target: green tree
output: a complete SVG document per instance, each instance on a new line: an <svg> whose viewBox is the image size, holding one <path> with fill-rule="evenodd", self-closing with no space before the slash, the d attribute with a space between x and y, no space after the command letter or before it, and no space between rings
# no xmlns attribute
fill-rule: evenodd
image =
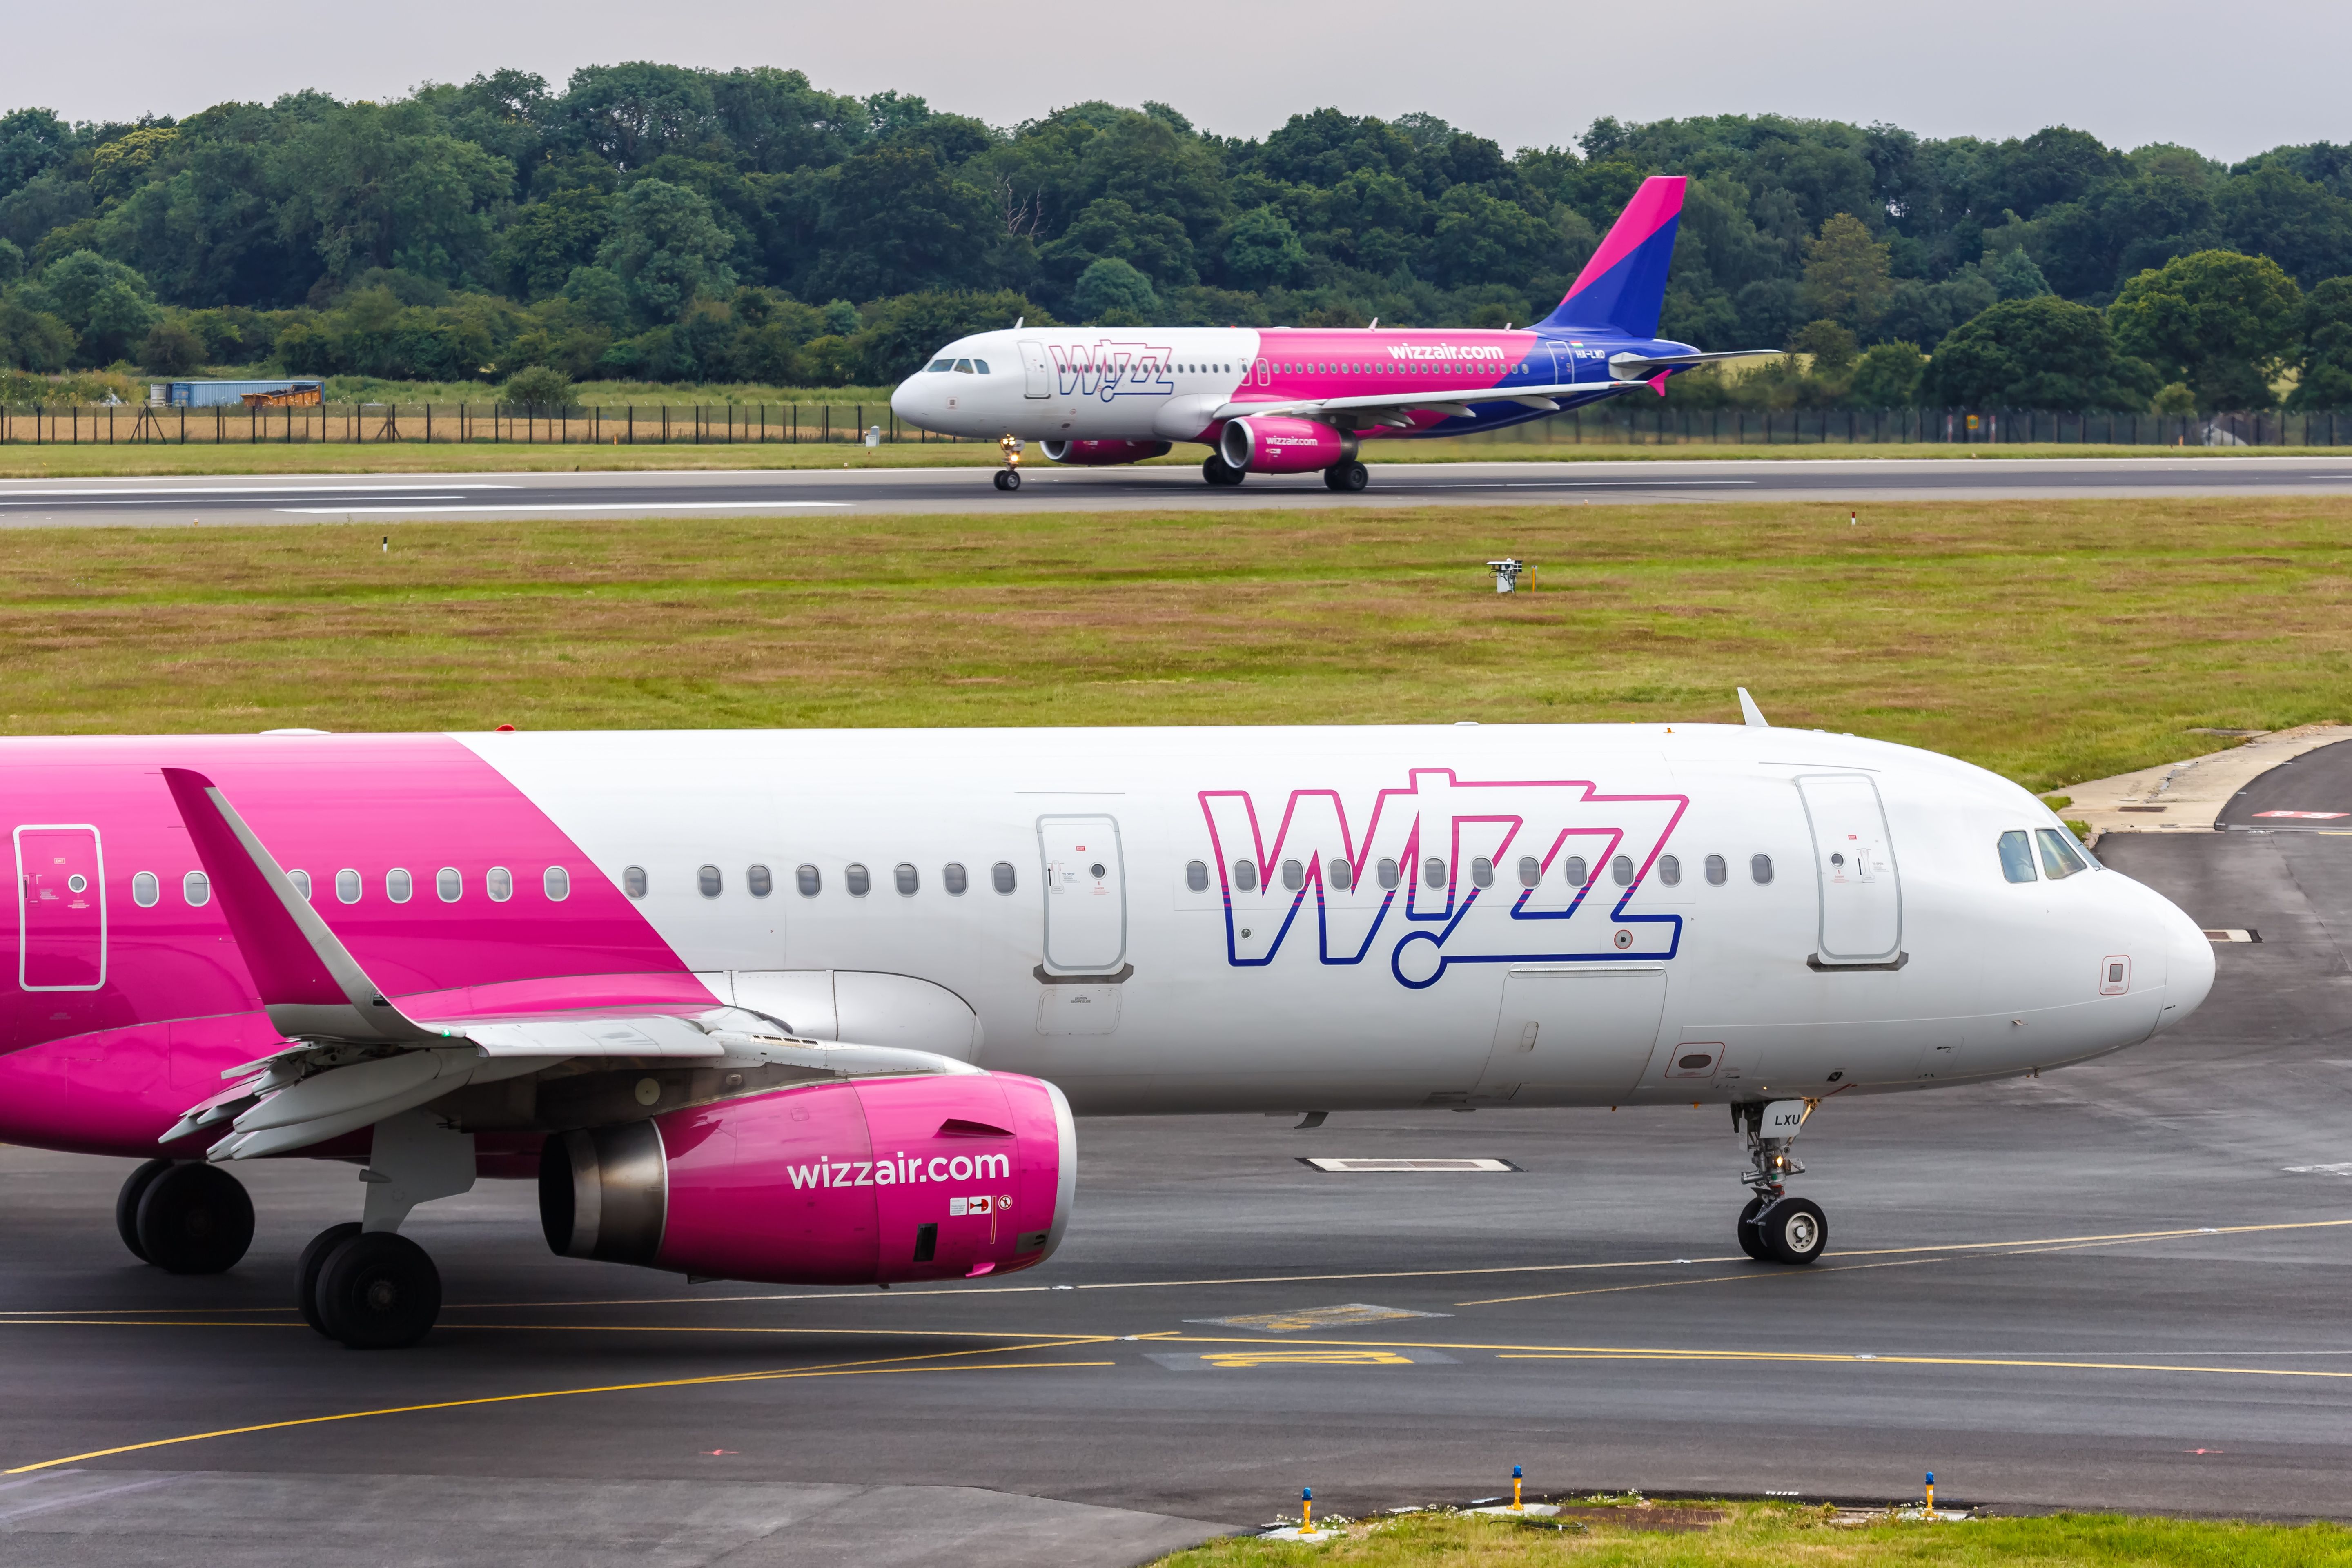
<svg viewBox="0 0 2352 1568"><path fill-rule="evenodd" d="M0 297L0 365L45 374L65 370L72 362L78 343L72 329L54 313L30 308L20 296Z"/></svg>
<svg viewBox="0 0 2352 1568"><path fill-rule="evenodd" d="M2352 410L2352 276L2331 278L2319 283L2305 296L2299 326L2301 346L2298 382L2289 404L2299 409Z"/></svg>
<svg viewBox="0 0 2352 1568"><path fill-rule="evenodd" d="M149 331L140 347L138 357L141 367L153 374L169 377L185 376L199 368L205 360L205 345L195 331L183 321L164 320Z"/></svg>
<svg viewBox="0 0 2352 1568"><path fill-rule="evenodd" d="M413 101L385 107L366 102L337 107L294 126L275 161L274 178L285 194L275 210L282 232L311 247L331 279L343 282L371 268L397 268L445 282L456 282L487 263L491 235L490 208L510 193L514 171L507 161L442 132L424 106Z"/></svg>
<svg viewBox="0 0 2352 1568"><path fill-rule="evenodd" d="M628 288L615 272L604 267L574 267L563 286L563 297L583 318L615 331L626 324L630 312Z"/></svg>
<svg viewBox="0 0 2352 1568"><path fill-rule="evenodd" d="M1928 397L1939 405L2072 411L2146 408L2157 380L2145 363L2120 356L2105 319L2098 311L2053 297L2000 302L1957 329L1937 346L1927 371Z"/></svg>
<svg viewBox="0 0 2352 1568"><path fill-rule="evenodd" d="M1811 374L1823 376L1839 374L1853 366L1857 359L1858 344L1854 334L1834 320L1824 319L1811 322L1794 335L1790 343L1792 352L1811 356Z"/></svg>
<svg viewBox="0 0 2352 1568"><path fill-rule="evenodd" d="M526 300L543 299L562 289L574 268L590 264L612 232L614 198L593 187L566 188L522 207L498 239L499 269L511 292Z"/></svg>
<svg viewBox="0 0 2352 1568"><path fill-rule="evenodd" d="M1988 277L1999 300L2016 300L2035 298L2053 293L2041 268L2020 247L2012 247L1988 268Z"/></svg>
<svg viewBox="0 0 2352 1568"><path fill-rule="evenodd" d="M733 242L713 219L709 201L690 189L646 177L631 185L621 199L612 235L597 254L597 265L616 276L626 289L632 306L642 319L656 321L677 321L694 298L732 289L736 279L727 261Z"/></svg>
<svg viewBox="0 0 2352 1568"><path fill-rule="evenodd" d="M133 269L85 249L57 259L43 270L31 302L36 310L47 308L76 332L81 363L101 365L126 357L162 316L144 278Z"/></svg>
<svg viewBox="0 0 2352 1568"><path fill-rule="evenodd" d="M2203 410L2263 408L2275 403L2271 384L2281 373L2300 323L2302 299L2296 285L2273 260L2208 249L2142 272L2126 283L2107 314L2120 349L2150 363L2164 381L2183 380L2194 390Z"/></svg>
<svg viewBox="0 0 2352 1568"><path fill-rule="evenodd" d="M12 242L0 238L0 288L17 281L23 275L26 264L24 251Z"/></svg>
<svg viewBox="0 0 2352 1568"><path fill-rule="evenodd" d="M1886 307L1890 289L1889 246L1874 239L1864 224L1843 211L1825 220L1817 237L1806 243L1802 291L1806 306L1817 315L1832 319L1857 331L1868 331Z"/></svg>
<svg viewBox="0 0 2352 1568"><path fill-rule="evenodd" d="M508 405L543 412L560 410L572 402L571 378L560 370L543 365L531 365L517 372L508 379L500 390L500 400Z"/></svg>
<svg viewBox="0 0 2352 1568"><path fill-rule="evenodd" d="M863 150L811 180L795 204L807 210L813 254L798 258L791 286L805 299L836 295L864 299L928 289L951 289L982 280L986 274L981 262L992 240L989 195L942 166L931 149L921 145L887 144Z"/></svg>
<svg viewBox="0 0 2352 1568"><path fill-rule="evenodd" d="M1239 216L1228 228L1223 245L1224 270L1231 279L1244 289L1260 289L1290 283L1304 275L1308 266L1308 256L1290 221L1272 206L1264 204Z"/></svg>
<svg viewBox="0 0 2352 1568"><path fill-rule="evenodd" d="M1090 322L1118 325L1147 325L1158 312L1160 304L1150 279L1129 262L1108 257L1092 263L1079 278L1073 293L1073 303L1081 318Z"/></svg>
<svg viewBox="0 0 2352 1568"><path fill-rule="evenodd" d="M1866 410L1889 410L1916 406L1927 360L1916 345L1908 342L1895 341L1877 343L1863 353L1847 383L1851 405Z"/></svg>

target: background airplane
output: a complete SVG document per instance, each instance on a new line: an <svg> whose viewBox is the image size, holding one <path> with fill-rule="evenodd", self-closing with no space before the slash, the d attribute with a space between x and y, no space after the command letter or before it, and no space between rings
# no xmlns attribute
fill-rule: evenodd
<svg viewBox="0 0 2352 1568"><path fill-rule="evenodd" d="M939 433L1005 439L1010 463L995 476L999 489L1018 489L1018 444L1036 439L1055 463L1118 466L1163 455L1178 441L1209 445L1202 475L1211 485L1239 485L1247 475L1321 472L1331 489L1355 492L1369 482L1358 452L1363 439L1452 436L1516 425L1646 385L1662 395L1668 376L1705 363L1781 352L1759 349L1708 353L1655 336L1686 182L1681 175L1645 179L1554 312L1522 331L1016 327L956 339L894 391L891 407L899 419Z"/></svg>
<svg viewBox="0 0 2352 1568"><path fill-rule="evenodd" d="M1822 1100L2037 1071L2131 1045L2193 1011L2214 973L2206 937L2165 899L2094 863L2040 800L1990 773L1934 754L1842 735L1767 729L1750 704L1747 727L1693 725L138 737L0 740L0 806L14 827L16 982L0 992L0 1139L89 1154L151 1156L121 1188L116 1220L131 1251L173 1271L219 1271L243 1256L254 1222L236 1164L288 1156L361 1165L359 1216L316 1237L299 1261L296 1300L315 1328L356 1347L413 1342L438 1313L438 1273L400 1227L412 1207L495 1176L537 1180L546 1238L557 1253L740 1279L847 1284L971 1278L1034 1266L1058 1245L1076 1194L1075 1114L1711 1104L1726 1106L1750 1157L1737 1237L1751 1257L1809 1263L1828 1241L1822 1209L1786 1189L1796 1131Z"/></svg>

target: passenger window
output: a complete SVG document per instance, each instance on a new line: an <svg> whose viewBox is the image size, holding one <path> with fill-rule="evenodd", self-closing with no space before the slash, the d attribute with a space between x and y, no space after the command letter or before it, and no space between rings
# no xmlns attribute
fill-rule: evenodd
<svg viewBox="0 0 2352 1568"><path fill-rule="evenodd" d="M1773 880L1773 865L1770 857L1765 854L1757 854L1751 858L1751 877L1758 885L1768 885Z"/></svg>
<svg viewBox="0 0 2352 1568"><path fill-rule="evenodd" d="M723 881L720 870L714 865L706 864L698 868L697 874L698 889L701 896L707 899L715 899L720 896L723 889Z"/></svg>
<svg viewBox="0 0 2352 1568"><path fill-rule="evenodd" d="M1342 858L1332 858L1327 865L1327 882L1332 889L1341 891L1349 890L1352 886L1352 868L1349 862Z"/></svg>
<svg viewBox="0 0 2352 1568"><path fill-rule="evenodd" d="M135 904L142 908L152 908L160 900L160 882L154 873L142 871L134 875L131 886Z"/></svg>
<svg viewBox="0 0 2352 1568"><path fill-rule="evenodd" d="M1619 855L1612 859L1612 875L1617 885L1622 887L1631 886L1634 879L1634 867L1630 856Z"/></svg>
<svg viewBox="0 0 2352 1568"><path fill-rule="evenodd" d="M183 879L184 900L191 907L203 907L210 901L209 878L202 871L190 871Z"/></svg>
<svg viewBox="0 0 2352 1568"><path fill-rule="evenodd" d="M413 897L414 885L411 874L404 868L395 868L388 871L385 878L385 889L388 900L396 904L404 904ZM642 884L643 875L641 871L637 873L639 887L635 896L642 896Z"/></svg>
<svg viewBox="0 0 2352 1568"><path fill-rule="evenodd" d="M1727 880L1727 863L1722 855L1710 855L1705 858L1704 872L1707 884L1715 886L1724 886Z"/></svg>
<svg viewBox="0 0 2352 1568"><path fill-rule="evenodd" d="M1587 861L1582 857L1571 856L1564 862L1564 876L1567 882L1571 888L1581 888L1589 884L1591 877Z"/></svg>
<svg viewBox="0 0 2352 1568"><path fill-rule="evenodd" d="M361 874L354 868L346 868L338 871L335 879L336 895L340 902L347 905L358 902L362 895L363 880Z"/></svg>
<svg viewBox="0 0 2352 1568"><path fill-rule="evenodd" d="M1378 862L1376 869L1379 886L1384 889L1395 889L1400 884L1400 868L1396 859L1383 858Z"/></svg>
<svg viewBox="0 0 2352 1568"><path fill-rule="evenodd" d="M2037 880L2029 833L2023 830L2012 830L2000 833L1998 841L1999 857L2003 873L2008 881L2014 884L2028 883Z"/></svg>
<svg viewBox="0 0 2352 1568"><path fill-rule="evenodd" d="M1482 889L1491 887L1494 881L1494 867L1491 859L1484 857L1474 858L1472 865L1472 879L1475 885Z"/></svg>
<svg viewBox="0 0 2352 1568"><path fill-rule="evenodd" d="M2087 869L2088 866L2068 837L2056 829L2042 828L2037 831L2043 873L2050 879L2060 879Z"/></svg>
<svg viewBox="0 0 2352 1568"><path fill-rule="evenodd" d="M773 884L770 868L763 864L755 864L747 868L747 889L753 898L764 899L772 895Z"/></svg>
<svg viewBox="0 0 2352 1568"><path fill-rule="evenodd" d="M803 864L796 868L796 884L798 892L804 898L815 898L821 891L821 873L814 865Z"/></svg>
<svg viewBox="0 0 2352 1568"><path fill-rule="evenodd" d="M919 873L916 867L909 863L899 863L894 868L894 879L897 891L900 896L910 897L918 893L919 883Z"/></svg>
<svg viewBox="0 0 2352 1568"><path fill-rule="evenodd" d="M1233 884L1244 892L1254 891L1257 884L1256 868L1254 862L1245 859L1235 862L1233 868Z"/></svg>
<svg viewBox="0 0 2352 1568"><path fill-rule="evenodd" d="M1425 858L1423 869L1424 884L1428 889L1436 889L1446 888L1447 883L1447 871L1445 859L1437 856Z"/></svg>
<svg viewBox="0 0 2352 1568"><path fill-rule="evenodd" d="M511 900L513 891L513 879L510 870L502 867L493 867L486 873L485 881L486 891L492 901L502 902Z"/></svg>
<svg viewBox="0 0 2352 1568"><path fill-rule="evenodd" d="M1521 855L1519 858L1519 887L1531 888L1543 879L1543 863L1531 855Z"/></svg>
<svg viewBox="0 0 2352 1568"><path fill-rule="evenodd" d="M845 883L846 890L854 897L865 897L870 892L870 876L866 867L858 863L852 863L845 868Z"/></svg>
<svg viewBox="0 0 2352 1568"><path fill-rule="evenodd" d="M623 875L623 886L625 893L633 900L642 900L647 895L648 884L646 874L644 868L634 866L625 868Z"/></svg>
<svg viewBox="0 0 2352 1568"><path fill-rule="evenodd" d="M1681 877L1681 870L1678 858L1673 856L1662 856L1656 863L1659 879L1662 884L1668 887L1678 886Z"/></svg>
<svg viewBox="0 0 2352 1568"><path fill-rule="evenodd" d="M1011 863L1000 861L994 864L992 870L992 879L994 889L999 895L1010 896L1015 891L1017 884L1017 871Z"/></svg>
<svg viewBox="0 0 2352 1568"><path fill-rule="evenodd" d="M436 873L436 894L440 900L446 903L457 901L462 895L462 878L459 871L453 868L443 868Z"/></svg>
<svg viewBox="0 0 2352 1568"><path fill-rule="evenodd" d="M1305 879L1303 864L1296 859L1288 859L1282 864L1281 872L1284 885L1286 889L1296 892L1303 889Z"/></svg>
<svg viewBox="0 0 2352 1568"><path fill-rule="evenodd" d="M1197 859L1188 862L1185 873L1186 884L1189 889L1195 893L1204 892L1209 885L1209 873L1205 863Z"/></svg>
<svg viewBox="0 0 2352 1568"><path fill-rule="evenodd" d="M949 863L943 868L942 883L945 891L951 896L961 897L966 893L968 886L966 868L961 863Z"/></svg>
<svg viewBox="0 0 2352 1568"><path fill-rule="evenodd" d="M287 872L288 879L305 901L310 901L312 895L311 879L306 869L290 869Z"/></svg>
<svg viewBox="0 0 2352 1568"><path fill-rule="evenodd" d="M562 902L567 900L569 893L569 880L568 870L562 867L557 866L545 868L542 879L542 887L545 897L551 901Z"/></svg>

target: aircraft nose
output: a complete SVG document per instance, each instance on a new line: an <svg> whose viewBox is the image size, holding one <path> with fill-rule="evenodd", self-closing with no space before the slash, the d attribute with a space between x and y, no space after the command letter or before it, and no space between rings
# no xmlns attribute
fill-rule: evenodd
<svg viewBox="0 0 2352 1568"><path fill-rule="evenodd" d="M2160 1030L2181 1023L2205 1001L2212 986L2216 969L2213 943L2187 914L2167 901L2165 906L2168 967L2165 1001L2157 1026Z"/></svg>
<svg viewBox="0 0 2352 1568"><path fill-rule="evenodd" d="M891 395L890 405L893 414L900 419L919 424L924 409L917 377L910 377L898 384Z"/></svg>

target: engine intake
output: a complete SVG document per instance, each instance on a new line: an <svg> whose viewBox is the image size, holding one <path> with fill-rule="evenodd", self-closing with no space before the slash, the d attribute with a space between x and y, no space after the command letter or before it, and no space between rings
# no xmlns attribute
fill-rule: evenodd
<svg viewBox="0 0 2352 1568"><path fill-rule="evenodd" d="M637 1264L699 1276L785 1284L861 1284L973 1277L1028 1268L1052 1256L1066 1228L1076 1185L1076 1139L1066 1100L1053 1084L1005 1073L821 1083L674 1111L647 1121L563 1133L547 1140L539 1172L543 1232L557 1255Z"/></svg>
<svg viewBox="0 0 2352 1568"><path fill-rule="evenodd" d="M1233 468L1263 473L1295 473L1326 469L1355 458L1359 439L1353 432L1342 432L1319 421L1276 416L1229 419L1220 436L1217 449L1223 461Z"/></svg>
<svg viewBox="0 0 2352 1568"><path fill-rule="evenodd" d="M1166 455L1171 449L1170 442L1101 439L1048 440L1040 443L1046 458L1056 464L1081 466L1108 466L1133 463Z"/></svg>

